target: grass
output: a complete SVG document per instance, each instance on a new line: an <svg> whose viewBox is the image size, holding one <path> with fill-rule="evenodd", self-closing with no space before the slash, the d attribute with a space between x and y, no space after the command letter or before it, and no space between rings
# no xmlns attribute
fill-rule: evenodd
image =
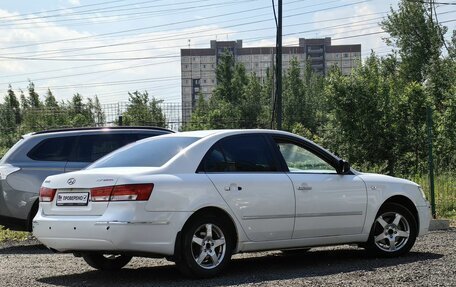
<svg viewBox="0 0 456 287"><path fill-rule="evenodd" d="M0 226L0 242L11 241L22 241L26 240L30 237L30 233L28 232L10 231L12 230L6 229L2 226Z"/></svg>
<svg viewBox="0 0 456 287"><path fill-rule="evenodd" d="M435 194L436 212L438 218L446 218L456 220L456 174L453 172L444 172L435 175L434 186ZM416 182L422 186L426 194L427 199L431 202L430 192L430 188L429 179L427 175L416 175L409 178L413 181Z"/></svg>

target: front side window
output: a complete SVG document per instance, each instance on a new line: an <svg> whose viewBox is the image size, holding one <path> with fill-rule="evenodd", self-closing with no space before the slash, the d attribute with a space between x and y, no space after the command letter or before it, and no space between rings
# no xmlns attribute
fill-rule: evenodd
<svg viewBox="0 0 456 287"><path fill-rule="evenodd" d="M253 135L245 135L229 137L220 141L209 151L204 160L204 170L207 172L265 172L278 171L273 160L268 144L262 135L258 134Z"/></svg>
<svg viewBox="0 0 456 287"><path fill-rule="evenodd" d="M277 144L281 154L283 157L288 167L290 172L295 173L337 173L334 167L333 167L325 161L313 153L303 147L291 142L277 141Z"/></svg>

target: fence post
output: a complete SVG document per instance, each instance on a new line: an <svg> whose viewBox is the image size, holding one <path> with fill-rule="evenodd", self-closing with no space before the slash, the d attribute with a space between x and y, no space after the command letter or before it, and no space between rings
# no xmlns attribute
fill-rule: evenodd
<svg viewBox="0 0 456 287"><path fill-rule="evenodd" d="M431 107L427 107L427 115L428 137L428 157L429 175L431 208L432 216L434 218L436 218L435 197L434 182L434 173L433 152L433 132L432 128L433 126L432 111Z"/></svg>

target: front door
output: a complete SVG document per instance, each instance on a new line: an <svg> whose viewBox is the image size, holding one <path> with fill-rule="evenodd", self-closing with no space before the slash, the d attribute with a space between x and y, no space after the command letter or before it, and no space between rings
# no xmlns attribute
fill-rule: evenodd
<svg viewBox="0 0 456 287"><path fill-rule="evenodd" d="M275 142L289 170L287 174L293 183L296 200L296 219L293 238L301 238L361 234L364 224L367 202L367 196L365 184L358 176L350 173L344 174L338 174L335 167L326 159L312 151L307 147L311 143L293 141L282 138L276 138Z"/></svg>

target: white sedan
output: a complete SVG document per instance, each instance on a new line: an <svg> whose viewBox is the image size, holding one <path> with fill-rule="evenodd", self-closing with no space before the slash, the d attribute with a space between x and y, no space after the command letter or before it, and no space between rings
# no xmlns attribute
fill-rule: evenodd
<svg viewBox="0 0 456 287"><path fill-rule="evenodd" d="M122 148L97 161L85 170L47 177L40 191L40 208L33 222L34 234L40 241L53 250L82 256L88 264L97 269L110 270L121 268L134 256L165 257L176 262L179 269L186 274L198 277L213 277L226 267L233 253L266 250L304 250L317 246L353 243L365 248L372 254L379 256L397 256L408 252L414 244L416 237L427 233L430 220L429 206L419 185L406 180L382 175L361 173L350 168L349 164L309 140L287 132L268 130L213 130L171 134L143 140Z"/></svg>

